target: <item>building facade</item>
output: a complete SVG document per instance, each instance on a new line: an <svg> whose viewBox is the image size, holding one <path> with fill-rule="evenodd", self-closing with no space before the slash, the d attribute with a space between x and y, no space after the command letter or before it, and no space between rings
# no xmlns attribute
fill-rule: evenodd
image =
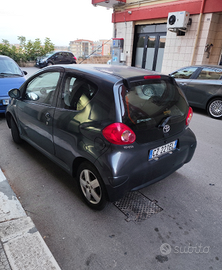
<svg viewBox="0 0 222 270"><path fill-rule="evenodd" d="M92 4L113 7L113 12L112 21L114 24L114 37L124 39L124 52L126 56L126 65L159 71L167 74L179 68L195 64L220 64L221 60L222 46L222 0L140 0L92 0ZM169 24L168 17L169 13L178 13L182 11L189 12L189 22L185 30L181 31L177 29L169 29Z"/></svg>
<svg viewBox="0 0 222 270"><path fill-rule="evenodd" d="M70 41L69 45L69 49L77 58L81 57L86 58L92 54L94 55L92 56L104 56L111 55L111 48L112 40L103 40L95 41L80 39L78 39L74 41Z"/></svg>
<svg viewBox="0 0 222 270"><path fill-rule="evenodd" d="M93 41L81 39L78 39L74 41L70 41L69 45L69 49L77 58L82 57L84 58L89 56L92 52L93 48Z"/></svg>
<svg viewBox="0 0 222 270"><path fill-rule="evenodd" d="M92 55L102 56L106 56L111 55L111 50L112 40L98 40L100 41L95 41L93 44L93 50L94 54Z"/></svg>

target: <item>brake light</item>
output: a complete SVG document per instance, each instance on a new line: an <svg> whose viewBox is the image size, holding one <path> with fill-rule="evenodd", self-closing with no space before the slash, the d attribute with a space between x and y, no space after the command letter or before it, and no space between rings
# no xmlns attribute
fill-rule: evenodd
<svg viewBox="0 0 222 270"><path fill-rule="evenodd" d="M188 126L190 124L193 114L193 110L190 106L188 112L186 119L186 125Z"/></svg>
<svg viewBox="0 0 222 270"><path fill-rule="evenodd" d="M74 56L73 58L76 60L77 58Z"/></svg>
<svg viewBox="0 0 222 270"><path fill-rule="evenodd" d="M161 79L161 76L159 75L147 75L149 76L144 76L144 79Z"/></svg>
<svg viewBox="0 0 222 270"><path fill-rule="evenodd" d="M120 145L132 144L136 139L136 136L134 132L126 125L122 123L113 123L103 129L102 133L105 138L111 143L115 144Z"/></svg>

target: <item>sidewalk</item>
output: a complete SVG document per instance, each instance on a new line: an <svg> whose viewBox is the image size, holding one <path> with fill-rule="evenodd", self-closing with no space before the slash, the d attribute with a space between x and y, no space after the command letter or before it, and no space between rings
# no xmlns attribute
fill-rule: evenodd
<svg viewBox="0 0 222 270"><path fill-rule="evenodd" d="M10 186L1 169L0 170L0 270L61 270L37 229L36 228L30 217L28 217Z"/></svg>

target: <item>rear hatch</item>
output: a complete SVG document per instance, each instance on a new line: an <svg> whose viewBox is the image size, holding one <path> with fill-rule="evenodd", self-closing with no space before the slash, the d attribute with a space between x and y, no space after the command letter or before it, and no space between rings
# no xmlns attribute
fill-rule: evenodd
<svg viewBox="0 0 222 270"><path fill-rule="evenodd" d="M142 77L138 77L130 79L124 80L124 84L120 87L120 96L122 116L122 122L131 128L136 133L136 140L138 144L146 143L173 136L183 131L186 125L186 117L189 109L188 104L181 90L177 86L173 78L163 75L149 75Z"/></svg>

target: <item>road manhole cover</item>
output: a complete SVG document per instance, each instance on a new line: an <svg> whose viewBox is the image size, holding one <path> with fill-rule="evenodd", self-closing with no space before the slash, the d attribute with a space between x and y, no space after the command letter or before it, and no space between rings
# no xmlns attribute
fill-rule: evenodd
<svg viewBox="0 0 222 270"><path fill-rule="evenodd" d="M140 192L128 192L123 198L118 201L114 202L114 205L122 212L127 216L126 221L130 222L128 221L140 222L147 219L152 215L157 213L163 210L162 208L157 205L155 201L152 201Z"/></svg>

